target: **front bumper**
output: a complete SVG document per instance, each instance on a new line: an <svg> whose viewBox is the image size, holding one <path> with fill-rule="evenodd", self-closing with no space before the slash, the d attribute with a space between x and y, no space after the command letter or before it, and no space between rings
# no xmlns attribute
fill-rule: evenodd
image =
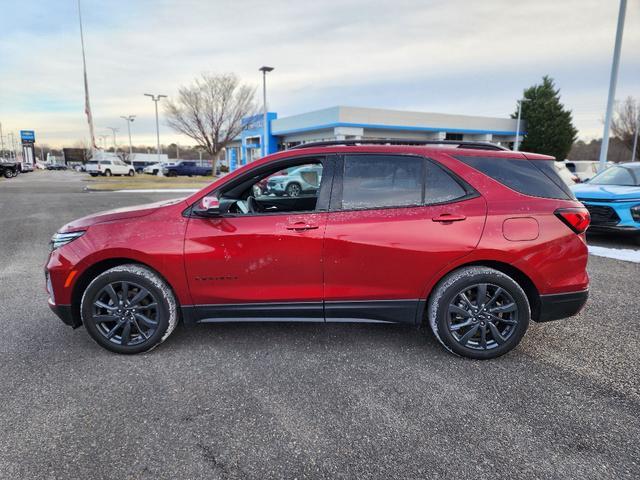
<svg viewBox="0 0 640 480"><path fill-rule="evenodd" d="M56 305L49 298L48 304L51 310L66 324L74 328L78 328L82 325L81 321L73 315L71 305Z"/></svg>
<svg viewBox="0 0 640 480"><path fill-rule="evenodd" d="M562 319L573 316L579 313L585 305L588 298L588 290L558 294L540 295L540 310L536 322L544 322Z"/></svg>

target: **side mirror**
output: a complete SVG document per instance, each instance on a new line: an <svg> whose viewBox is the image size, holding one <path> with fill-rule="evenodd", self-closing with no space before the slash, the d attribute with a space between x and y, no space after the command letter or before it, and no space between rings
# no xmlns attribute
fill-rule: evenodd
<svg viewBox="0 0 640 480"><path fill-rule="evenodd" d="M193 211L195 214L203 216L219 216L221 213L220 207L220 203L218 198L214 196L207 196L202 198L197 206Z"/></svg>

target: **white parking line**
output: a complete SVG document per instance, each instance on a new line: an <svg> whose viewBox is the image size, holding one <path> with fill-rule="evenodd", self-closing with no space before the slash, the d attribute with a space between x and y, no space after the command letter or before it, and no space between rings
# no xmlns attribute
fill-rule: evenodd
<svg viewBox="0 0 640 480"><path fill-rule="evenodd" d="M114 193L194 193L198 191L198 189L124 189L120 190L115 190Z"/></svg>
<svg viewBox="0 0 640 480"><path fill-rule="evenodd" d="M610 258L629 262L640 263L640 250L626 249L611 248L607 247L595 246L589 246L588 249L590 254L598 256Z"/></svg>

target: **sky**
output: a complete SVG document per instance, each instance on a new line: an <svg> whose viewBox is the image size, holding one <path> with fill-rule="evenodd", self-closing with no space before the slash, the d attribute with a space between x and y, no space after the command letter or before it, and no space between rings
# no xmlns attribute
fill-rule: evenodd
<svg viewBox="0 0 640 480"><path fill-rule="evenodd" d="M202 72L235 73L245 83L256 87L257 99L261 101L261 74L257 68L267 64L276 68L268 77L268 105L281 117L337 105L509 117L524 89L548 74L554 78L582 139L601 138L618 12L617 0L462 1L354 0L289 1L229 0L82 0L82 6L89 84L96 136L110 134L106 127L119 127L117 144L126 145L126 123L120 116L137 115L132 127L133 144L155 145L155 121L153 103L143 93L159 93L174 96L181 85L187 85ZM5 134L23 129L35 129L37 141L54 147L76 146L89 138L85 114L77 0L0 0L0 120ZM616 98L640 97L640 0L629 0ZM161 119L161 143L193 144L191 140L172 131Z"/></svg>

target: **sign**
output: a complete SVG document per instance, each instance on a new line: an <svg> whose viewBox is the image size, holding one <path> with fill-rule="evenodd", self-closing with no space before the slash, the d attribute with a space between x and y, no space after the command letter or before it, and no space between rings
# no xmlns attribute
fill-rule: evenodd
<svg viewBox="0 0 640 480"><path fill-rule="evenodd" d="M23 144L26 144L35 143L35 132L31 130L21 130L20 133L21 140Z"/></svg>

